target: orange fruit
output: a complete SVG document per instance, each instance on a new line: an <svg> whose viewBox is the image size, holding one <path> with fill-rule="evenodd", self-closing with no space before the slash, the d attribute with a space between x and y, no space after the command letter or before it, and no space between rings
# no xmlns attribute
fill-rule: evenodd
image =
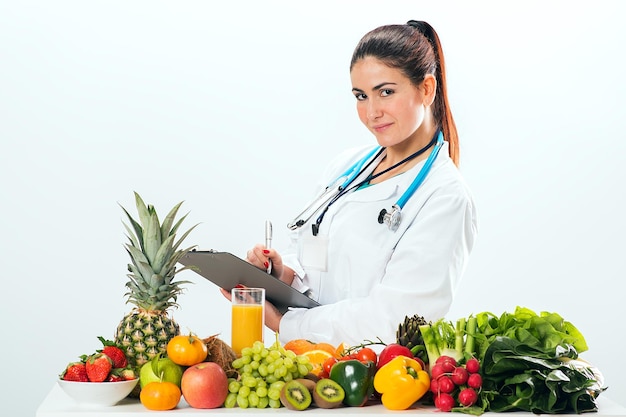
<svg viewBox="0 0 626 417"><path fill-rule="evenodd" d="M320 342L321 343L317 343L314 345L312 350L321 350L325 351L329 353L334 357L339 357L337 356L336 356L336 352L337 348L331 344L330 343Z"/></svg>
<svg viewBox="0 0 626 417"><path fill-rule="evenodd" d="M349 347L345 342L341 342L337 347L335 351L335 357L338 358L342 357L342 356Z"/></svg>
<svg viewBox="0 0 626 417"><path fill-rule="evenodd" d="M310 372L318 376L322 373L323 369L323 365L326 360L333 357L333 353L331 353L325 350L313 349L315 350L310 350L303 353L302 352L302 356L308 357L311 364L313 366Z"/></svg>
<svg viewBox="0 0 626 417"><path fill-rule="evenodd" d="M207 347L203 342L203 341L194 335L190 334L188 335L178 335L172 338L168 343L166 348L168 358L172 360L175 363L182 366L192 366L204 361L206 359L208 351Z"/></svg>
<svg viewBox="0 0 626 417"><path fill-rule="evenodd" d="M147 409L152 410L161 411L174 409L178 404L182 395L180 388L176 384L165 381L160 382L150 382L143 387L140 392L140 401Z"/></svg>
<svg viewBox="0 0 626 417"><path fill-rule="evenodd" d="M295 339L286 343L283 347L287 350L293 351L296 355L300 355L308 351L314 349L315 343L305 339Z"/></svg>

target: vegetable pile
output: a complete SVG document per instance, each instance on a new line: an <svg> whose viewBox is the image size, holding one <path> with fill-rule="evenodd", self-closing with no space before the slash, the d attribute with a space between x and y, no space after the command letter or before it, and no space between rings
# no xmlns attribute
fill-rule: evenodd
<svg viewBox="0 0 626 417"><path fill-rule="evenodd" d="M442 319L436 322L419 326L430 365L431 376L440 357L449 357L467 365L473 357L480 362L482 383L475 404L467 408L458 398L451 410L475 414L484 412L525 411L535 413L579 413L597 411L596 397L607 388L602 386L602 377L598 370L577 357L588 348L585 339L577 328L557 314L544 312L538 314L527 308L517 307L513 313L503 313L500 317L486 311L465 319L459 319L454 323Z"/></svg>

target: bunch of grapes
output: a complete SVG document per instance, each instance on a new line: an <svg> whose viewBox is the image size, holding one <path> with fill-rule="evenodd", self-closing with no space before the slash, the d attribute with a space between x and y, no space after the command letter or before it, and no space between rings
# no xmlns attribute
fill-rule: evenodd
<svg viewBox="0 0 626 417"><path fill-rule="evenodd" d="M458 364L454 358L447 356L441 356L430 370L431 378L431 390L433 394L434 403L437 408L442 411L451 411L452 408L457 406L468 407L472 406L478 401L478 394L482 386L482 378L479 372L480 368L479 361L475 358L471 358L466 361L465 365Z"/></svg>
<svg viewBox="0 0 626 417"><path fill-rule="evenodd" d="M238 372L238 378L230 378L228 388L229 392L224 404L225 408L232 408L236 406L243 408L278 408L282 406L280 399L280 392L286 382L303 377L309 373L312 367L308 357L296 355L293 351L287 350L277 341L268 348L262 342L256 341L253 346L242 349L241 356L233 361L232 365Z"/></svg>

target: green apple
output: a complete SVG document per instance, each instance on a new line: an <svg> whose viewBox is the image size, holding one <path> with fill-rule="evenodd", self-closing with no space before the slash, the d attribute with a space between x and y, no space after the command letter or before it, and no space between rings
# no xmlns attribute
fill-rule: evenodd
<svg viewBox="0 0 626 417"><path fill-rule="evenodd" d="M139 376L141 388L151 382L167 381L176 384L179 388L181 385L181 381L183 372L183 368L168 358L162 358L156 357L143 365L140 370L140 376Z"/></svg>

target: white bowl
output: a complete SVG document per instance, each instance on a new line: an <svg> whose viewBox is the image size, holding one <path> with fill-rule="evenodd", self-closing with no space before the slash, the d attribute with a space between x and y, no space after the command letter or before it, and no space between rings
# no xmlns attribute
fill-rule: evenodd
<svg viewBox="0 0 626 417"><path fill-rule="evenodd" d="M113 406L123 399L128 396L137 384L139 380L138 378L133 380L114 382L81 382L58 380L59 384L66 394L79 404L93 406Z"/></svg>

